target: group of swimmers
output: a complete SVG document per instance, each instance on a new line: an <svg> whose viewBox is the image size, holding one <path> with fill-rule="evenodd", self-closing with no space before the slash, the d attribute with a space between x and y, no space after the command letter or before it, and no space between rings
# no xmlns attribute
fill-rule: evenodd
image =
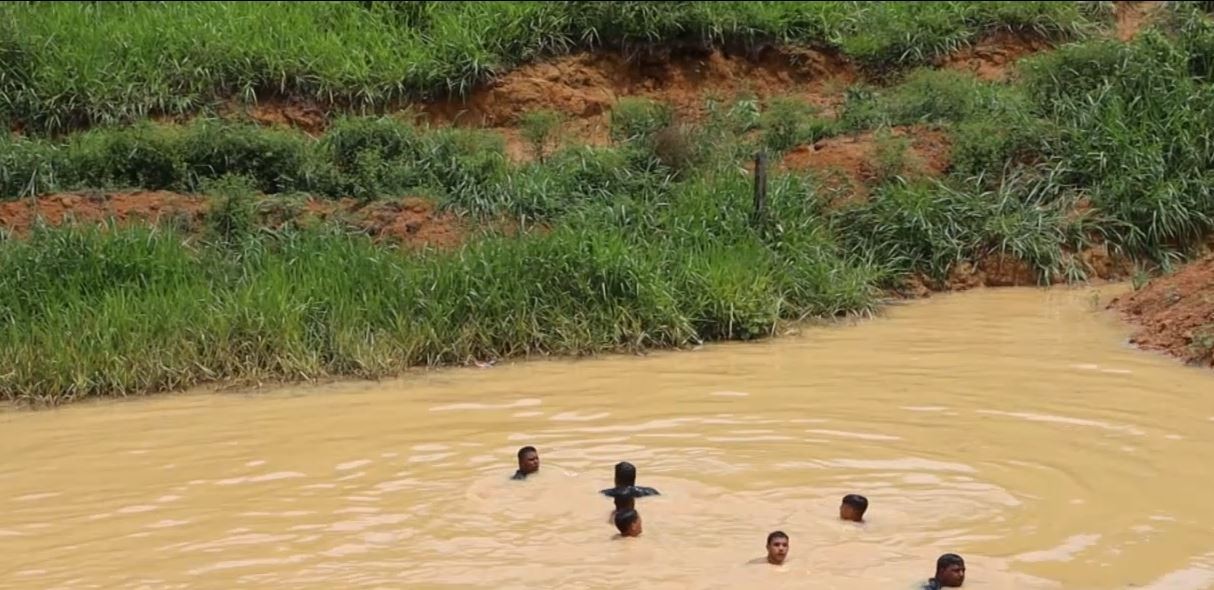
<svg viewBox="0 0 1214 590"><path fill-rule="evenodd" d="M637 537L643 533L642 519L635 506L636 498L661 495L656 489L636 485L637 469L628 461L615 464L614 486L600 491L603 495L613 498L615 507L609 519L623 537ZM966 569L963 557L948 552L937 559L935 573L923 586L921 590L961 587L964 582ZM839 508L839 519L862 524L868 507L868 499L859 494L848 494L842 498ZM783 565L789 553L790 538L784 531L773 531L766 538L767 563L778 566ZM540 461L537 449L532 446L525 446L517 451L518 469L512 479L521 480L539 470Z"/></svg>

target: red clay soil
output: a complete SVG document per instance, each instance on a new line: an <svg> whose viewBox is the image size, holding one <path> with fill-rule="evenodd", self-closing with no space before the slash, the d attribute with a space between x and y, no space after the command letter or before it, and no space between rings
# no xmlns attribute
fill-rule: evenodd
<svg viewBox="0 0 1214 590"><path fill-rule="evenodd" d="M1118 310L1131 322L1138 325L1139 329L1131 338L1131 342L1143 348L1165 352L1193 364L1214 367L1214 253L1173 274L1152 280L1142 289L1111 302L1110 308Z"/></svg>
<svg viewBox="0 0 1214 590"><path fill-rule="evenodd" d="M513 128L524 113L546 108L563 114L567 120L561 131L563 135L591 145L609 144L609 110L622 97L646 97L671 105L681 120L696 120L703 117L708 99L731 101L747 95L762 101L775 96L796 96L830 114L843 100L843 90L858 77L853 67L840 57L811 50L766 50L756 59L715 51L697 56L678 56L646 62L630 61L614 53L582 53L524 66L507 74L463 100L453 99L418 106L432 124L488 127L505 135L508 153L515 161L530 159L530 151Z"/></svg>
<svg viewBox="0 0 1214 590"><path fill-rule="evenodd" d="M28 232L39 217L51 226L74 222L87 223L99 223L112 219L120 223L139 222L158 223L175 216L184 215L192 219L199 218L208 205L203 197L192 197L164 191L141 191L126 193L71 193L45 196L34 200L0 201L0 228L18 235Z"/></svg>
<svg viewBox="0 0 1214 590"><path fill-rule="evenodd" d="M695 118L703 114L705 100L713 96L726 101L746 93L761 99L781 95L801 95L812 104L827 107L840 103L844 86L856 79L855 70L843 58L811 50L779 51L773 49L763 52L756 60L715 51L699 56L679 56L647 62L629 61L614 53L582 53L524 66L503 76L487 87L476 90L465 100L451 100L422 105L422 109L436 122L469 124L490 127L513 126L524 113L539 109L551 109L573 118L590 118L605 114L620 97L633 96L646 97L670 103L681 117Z"/></svg>
<svg viewBox="0 0 1214 590"><path fill-rule="evenodd" d="M1017 60L1025 56L1052 48L1052 44L1038 35L1027 33L1017 33L1000 31L981 40L977 43L948 56L938 62L937 66L941 68L968 72L985 81L1004 81L1009 78L1014 64Z"/></svg>
<svg viewBox="0 0 1214 590"><path fill-rule="evenodd" d="M938 61L936 65L941 68L970 72L982 80L993 81L1006 81L1010 76L1014 62L1028 55L1052 49L1053 45L1048 40L1030 32L1023 33L999 31L966 48L960 50ZM1163 2L1114 2L1115 34L1120 41L1129 41L1154 20L1156 11L1163 6Z"/></svg>
<svg viewBox="0 0 1214 590"><path fill-rule="evenodd" d="M504 136L508 155L513 162L532 160L533 152L520 135L516 125L524 113L547 108L566 116L560 135L590 145L609 145L609 111L621 97L646 97L671 105L681 120L698 121L704 114L709 98L729 102L748 95L762 102L777 96L795 96L820 109L825 116L832 116L844 100L846 88L861 77L853 64L835 53L803 48L767 48L755 56L731 55L719 50L630 61L620 54L608 52L580 53L522 66L471 93L469 97L409 105L426 122L436 125L455 125L486 128ZM1049 43L1031 34L997 33L941 61L940 67L969 71L986 80L1005 80L1010 64L1020 57L1050 47ZM221 111L221 115L243 115L265 126L294 126L312 134L322 133L329 123L327 110L305 101L267 99L250 106L231 104Z"/></svg>
<svg viewBox="0 0 1214 590"><path fill-rule="evenodd" d="M306 224L313 221L338 220L350 227L359 229L379 239L412 247L429 246L444 248L458 246L468 233L467 227L457 215L437 210L431 201L414 197L365 203L353 199L329 200L311 199L293 206L289 201L271 197L258 202L259 222L268 226L280 226L292 223ZM186 228L200 228L203 217L213 203L212 199L163 191L118 193L69 193L15 201L0 202L0 229L19 236L27 234L38 218L53 226L74 223L97 223L114 220L121 225L156 224L182 219Z"/></svg>
<svg viewBox="0 0 1214 590"><path fill-rule="evenodd" d="M248 106L229 106L233 111L243 113L257 123L266 126L287 126L300 129L311 135L321 135L328 126L328 118L325 111L316 105L296 100L260 100L257 104Z"/></svg>
<svg viewBox="0 0 1214 590"><path fill-rule="evenodd" d="M1029 264L1001 253L994 253L975 263L964 261L958 263L951 268L948 277L943 281L935 281L926 276L919 274L908 277L897 293L902 296L910 298L929 297L933 291L961 291L981 287L1007 287L1036 286L1040 284L1038 275ZM1128 261L1111 256L1105 245L1095 245L1079 253L1079 261L1090 280L1120 280L1128 276L1132 267ZM1064 282L1064 277L1053 276L1051 282L1055 284Z"/></svg>
<svg viewBox="0 0 1214 590"><path fill-rule="evenodd" d="M364 207L342 209L348 214L353 214L360 227L377 237L410 245L428 245L442 248L459 246L467 232L456 215L437 211L431 201L414 197L409 197L400 200L372 202Z"/></svg>
<svg viewBox="0 0 1214 590"><path fill-rule="evenodd" d="M1147 1L1145 2L1115 2L1116 36L1120 41L1130 41L1147 25L1151 23L1157 10L1163 7L1164 3L1159 1Z"/></svg>
<svg viewBox="0 0 1214 590"><path fill-rule="evenodd" d="M879 166L877 162L878 135L870 130L858 134L828 138L811 145L798 146L786 154L780 166L790 170L814 170L823 174L827 187L839 194L835 202L867 198L869 187L878 180ZM902 126L891 129L893 137L909 139L905 168L899 173L912 176L938 177L944 175L950 164L951 147L947 133L924 126Z"/></svg>

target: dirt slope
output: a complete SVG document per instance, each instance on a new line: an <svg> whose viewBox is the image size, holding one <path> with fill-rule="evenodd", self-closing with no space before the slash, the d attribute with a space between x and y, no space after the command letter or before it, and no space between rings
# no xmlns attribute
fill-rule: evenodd
<svg viewBox="0 0 1214 590"><path fill-rule="evenodd" d="M1113 301L1109 307L1122 313L1126 319L1140 327L1132 337L1131 342L1146 349L1162 351L1194 364L1214 367L1214 253L1172 274L1152 280L1142 289Z"/></svg>
<svg viewBox="0 0 1214 590"><path fill-rule="evenodd" d="M353 199L313 199L294 201L273 197L257 201L256 205L258 222L266 227L280 227L290 224L304 225L332 220L380 239L412 247L430 246L450 247L461 244L469 230L457 215L437 210L432 202L421 198L409 197L364 203ZM23 236L40 220L52 226L76 223L101 223L113 221L120 225L149 224L170 224L186 231L201 230L205 215L214 205L215 199L163 191L67 193L0 203L0 230Z"/></svg>
<svg viewBox="0 0 1214 590"><path fill-rule="evenodd" d="M882 153L881 139L873 131L827 138L810 145L799 146L785 155L781 166L791 170L812 170L821 173L828 186L838 194L835 202L863 199L868 195L869 187L881 180L882 175L920 176L939 177L947 171L950 163L950 144L948 136L942 131L925 126L902 126L893 128L891 134L894 142L902 143L906 150L901 157L894 161ZM886 148L896 154L898 149Z"/></svg>
<svg viewBox="0 0 1214 590"><path fill-rule="evenodd" d="M1116 33L1117 38L1122 41L1130 41L1157 16L1157 11L1164 7L1164 2L1158 1L1148 1L1144 2L1115 2L1115 11Z"/></svg>

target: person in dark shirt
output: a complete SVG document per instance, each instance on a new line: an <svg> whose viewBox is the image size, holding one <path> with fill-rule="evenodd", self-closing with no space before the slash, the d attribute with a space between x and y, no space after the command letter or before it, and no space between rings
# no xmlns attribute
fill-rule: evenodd
<svg viewBox="0 0 1214 590"><path fill-rule="evenodd" d="M766 543L767 557L766 562L773 565L782 565L786 559L789 549L789 539L788 535L781 531L774 531L768 535Z"/></svg>
<svg viewBox="0 0 1214 590"><path fill-rule="evenodd" d="M639 514L636 510L628 509L627 510L617 511L614 521L617 529L622 537L636 537L641 535L643 531L641 519Z"/></svg>
<svg viewBox="0 0 1214 590"><path fill-rule="evenodd" d="M637 474L635 466L627 462L620 462L615 465L614 488L601 490L601 493L612 498L621 496L635 498L661 494L654 488L635 486Z"/></svg>
<svg viewBox="0 0 1214 590"><path fill-rule="evenodd" d="M961 587L964 582L966 569L964 560L958 555L949 553L941 556L937 559L935 576L922 586L922 590L939 590L943 588L952 588Z"/></svg>
<svg viewBox="0 0 1214 590"><path fill-rule="evenodd" d="M512 477L513 480L523 480L529 475L538 471L540 466L540 460L536 448L532 446L524 446L517 453L518 465L518 469Z"/></svg>
<svg viewBox="0 0 1214 590"><path fill-rule="evenodd" d="M626 510L635 510L635 498L627 496L616 496L613 498L615 507L609 517L609 523L614 523L615 516L620 512Z"/></svg>
<svg viewBox="0 0 1214 590"><path fill-rule="evenodd" d="M839 509L840 519L859 523L863 523L863 518L868 506L868 500L863 496L855 494L848 494L843 498Z"/></svg>

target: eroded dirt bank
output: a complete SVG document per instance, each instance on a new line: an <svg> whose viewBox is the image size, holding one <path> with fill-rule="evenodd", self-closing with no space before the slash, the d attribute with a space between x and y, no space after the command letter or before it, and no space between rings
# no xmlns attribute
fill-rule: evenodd
<svg viewBox="0 0 1214 590"><path fill-rule="evenodd" d="M418 197L408 197L370 201L350 199L287 199L280 197L256 198L250 203L258 224L267 228L312 224L333 220L348 228L364 232L378 239L413 247L431 246L450 247L460 244L470 232L469 224L457 215L437 209L432 201ZM39 222L54 226L75 223L103 223L112 221L120 225L148 224L169 225L188 233L200 230L204 225L207 212L215 206L219 199L164 191L92 192L59 193L34 199L0 202L0 228L17 236L25 235Z"/></svg>
<svg viewBox="0 0 1214 590"><path fill-rule="evenodd" d="M1140 327L1130 340L1142 348L1164 352L1196 365L1214 367L1214 252L1172 274L1153 279L1141 289L1113 301L1109 307L1122 313L1125 318Z"/></svg>

